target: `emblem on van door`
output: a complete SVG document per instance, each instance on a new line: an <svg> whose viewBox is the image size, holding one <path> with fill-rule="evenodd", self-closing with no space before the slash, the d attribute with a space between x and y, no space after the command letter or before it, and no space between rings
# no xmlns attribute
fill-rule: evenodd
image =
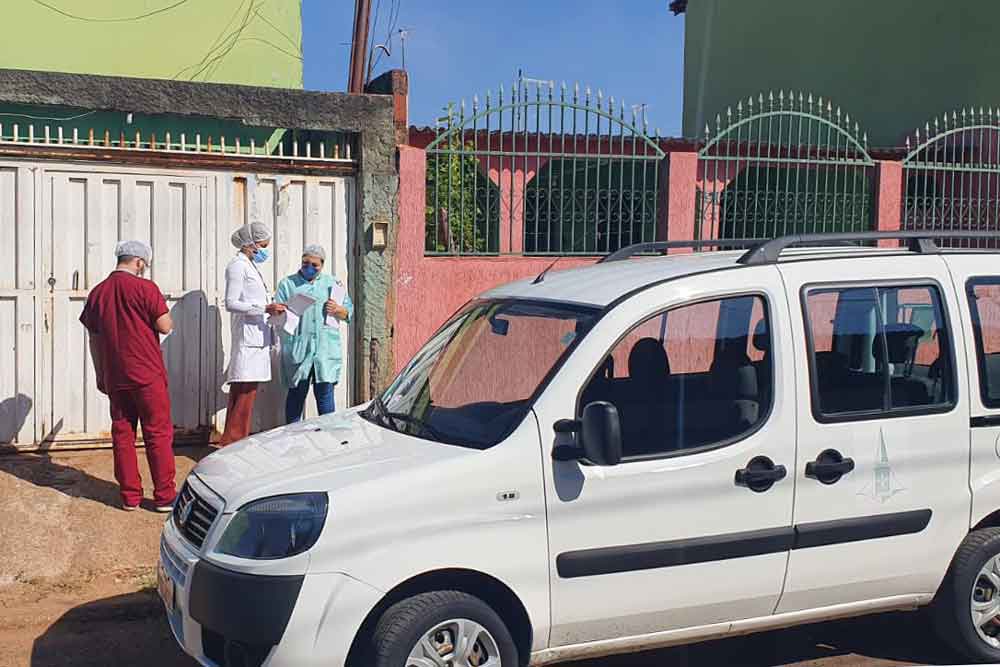
<svg viewBox="0 0 1000 667"><path fill-rule="evenodd" d="M884 504L895 495L906 490L893 470L887 452L887 448L884 436L884 431L880 428L878 445L871 479L857 495L862 495Z"/></svg>
<svg viewBox="0 0 1000 667"><path fill-rule="evenodd" d="M496 497L499 502L505 502L517 500L519 497L519 492L516 490L510 490L498 492Z"/></svg>

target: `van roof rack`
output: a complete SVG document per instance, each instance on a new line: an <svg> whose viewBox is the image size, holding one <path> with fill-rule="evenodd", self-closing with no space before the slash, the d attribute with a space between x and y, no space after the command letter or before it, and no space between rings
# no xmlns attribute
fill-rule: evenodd
<svg viewBox="0 0 1000 667"><path fill-rule="evenodd" d="M732 249L755 248L770 241L770 239L760 238L749 238L747 239L717 239L695 240L662 241L644 242L629 245L599 259L597 263L621 261L637 255L650 253L661 252L674 248L693 248L712 247L722 249Z"/></svg>
<svg viewBox="0 0 1000 667"><path fill-rule="evenodd" d="M936 239L949 240L1000 240L1000 233L996 232L964 231L912 230L911 231L836 233L820 233L789 235L769 240L753 247L736 261L741 264L754 265L776 263L783 251L793 246L810 245L852 244L858 242L889 240L906 240L908 251L924 254L937 254L943 251L935 242Z"/></svg>

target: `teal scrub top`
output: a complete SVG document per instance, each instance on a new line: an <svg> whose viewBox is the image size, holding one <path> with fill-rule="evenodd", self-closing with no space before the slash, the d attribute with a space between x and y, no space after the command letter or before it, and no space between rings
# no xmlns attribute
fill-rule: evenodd
<svg viewBox="0 0 1000 667"><path fill-rule="evenodd" d="M337 383L340 377L343 354L340 327L329 327L325 326L324 304L329 298L334 284L341 284L338 279L326 273L319 273L311 284L299 272L280 280L274 300L278 303L287 303L295 294L304 293L314 298L315 302L304 312L295 335L289 335L280 328L282 382L292 388L308 378L315 371L314 383ZM353 316L353 304L347 294L342 305L348 310L348 322Z"/></svg>

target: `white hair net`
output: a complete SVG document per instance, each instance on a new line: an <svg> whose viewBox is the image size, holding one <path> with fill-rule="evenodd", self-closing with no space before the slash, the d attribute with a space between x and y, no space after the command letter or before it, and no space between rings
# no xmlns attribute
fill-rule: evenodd
<svg viewBox="0 0 1000 667"><path fill-rule="evenodd" d="M118 242L115 251L116 258L131 257L135 257L143 259L148 265L151 261L152 253L151 247L145 242L138 240L127 240Z"/></svg>
<svg viewBox="0 0 1000 667"><path fill-rule="evenodd" d="M303 252L303 256L312 256L321 259L325 264L326 256L325 249L321 245L315 244L310 244L305 246Z"/></svg>
<svg viewBox="0 0 1000 667"><path fill-rule="evenodd" d="M244 225L234 231L231 237L231 244L238 249L264 241L269 241L272 237L272 233L269 227L262 223L258 222L252 222Z"/></svg>

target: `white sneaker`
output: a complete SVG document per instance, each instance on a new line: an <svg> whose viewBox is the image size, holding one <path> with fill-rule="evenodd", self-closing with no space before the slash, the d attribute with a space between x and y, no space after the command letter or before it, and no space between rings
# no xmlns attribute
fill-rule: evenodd
<svg viewBox="0 0 1000 667"><path fill-rule="evenodd" d="M133 512L139 509L139 505L130 505L123 503L122 505L122 509L127 512Z"/></svg>

